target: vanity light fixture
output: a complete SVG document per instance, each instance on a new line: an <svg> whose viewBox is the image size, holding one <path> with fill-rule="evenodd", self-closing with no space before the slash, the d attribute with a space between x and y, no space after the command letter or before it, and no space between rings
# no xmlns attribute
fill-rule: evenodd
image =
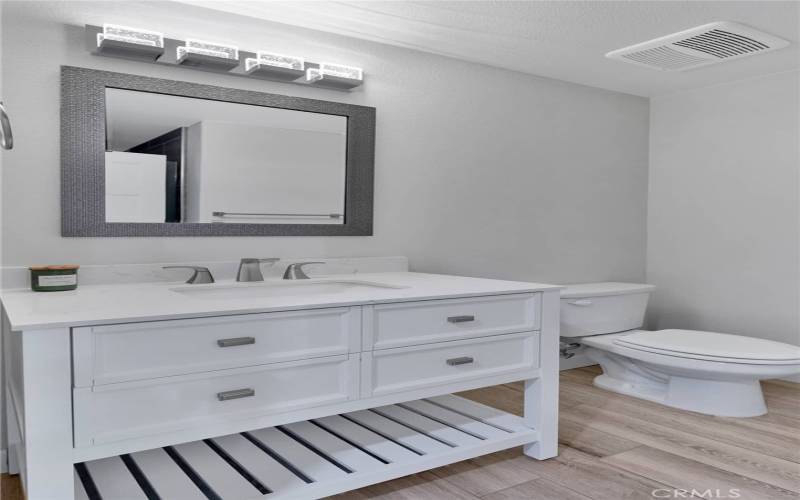
<svg viewBox="0 0 800 500"><path fill-rule="evenodd" d="M184 46L178 46L176 49L176 57L178 64L193 66L200 66L213 67L219 69L231 69L239 66L239 52L237 46L223 44L216 42L212 42L195 39L187 39Z"/></svg>
<svg viewBox="0 0 800 500"><path fill-rule="evenodd" d="M338 89L349 89L361 85L363 78L363 70L360 68L331 63L321 63L318 68L310 68L306 70L306 83L317 86Z"/></svg>
<svg viewBox="0 0 800 500"><path fill-rule="evenodd" d="M333 76L339 78L343 78L363 81L363 70L360 68L331 63L321 63L319 68L322 75L325 76Z"/></svg>
<svg viewBox="0 0 800 500"><path fill-rule="evenodd" d="M163 33L142 29L106 23L103 26L103 32L97 34L98 46L105 40L111 40L142 45L163 48Z"/></svg>
<svg viewBox="0 0 800 500"><path fill-rule="evenodd" d="M305 70L305 63L304 58L300 57L276 54L258 50L256 59L248 59L248 63L250 61L257 65L264 65L296 70Z"/></svg>
<svg viewBox="0 0 800 500"><path fill-rule="evenodd" d="M305 63L304 58L300 57L277 54L264 51L258 51L255 58L247 58L245 61L245 70L247 74L257 76L263 76L270 79L291 80L295 80L303 76L305 68Z"/></svg>
<svg viewBox="0 0 800 500"><path fill-rule="evenodd" d="M105 55L151 60L155 60L164 52L164 37L162 33L154 31L106 23L102 28L102 32L96 34L97 51Z"/></svg>
<svg viewBox="0 0 800 500"><path fill-rule="evenodd" d="M168 66L180 65L205 71L241 77L257 78L341 90L350 90L363 84L363 70L357 67L327 62L322 63L310 62L304 58L265 51L249 52L228 44L191 38L185 40L170 38L165 38L163 34L155 31L112 24L102 24L104 26L86 25L86 45L92 54L138 60Z"/></svg>
<svg viewBox="0 0 800 500"><path fill-rule="evenodd" d="M306 71L306 83L313 83L322 80L323 76L319 68L308 68Z"/></svg>

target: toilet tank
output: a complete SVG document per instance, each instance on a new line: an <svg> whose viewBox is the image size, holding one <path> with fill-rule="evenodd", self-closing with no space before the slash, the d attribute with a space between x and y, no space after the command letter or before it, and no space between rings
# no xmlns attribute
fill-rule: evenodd
<svg viewBox="0 0 800 500"><path fill-rule="evenodd" d="M655 289L654 285L613 282L596 283L569 285L561 291L561 323L560 336L565 337L580 337L619 332L636 329L642 326L645 312L650 293Z"/></svg>

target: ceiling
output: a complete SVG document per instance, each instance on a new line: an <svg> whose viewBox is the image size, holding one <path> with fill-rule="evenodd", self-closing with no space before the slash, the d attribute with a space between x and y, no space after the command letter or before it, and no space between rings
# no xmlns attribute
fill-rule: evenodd
<svg viewBox="0 0 800 500"><path fill-rule="evenodd" d="M237 1L182 0L181 2L225 12L438 54L512 70L643 96L653 96L800 68L800 2L792 1L396 1ZM788 48L752 57L682 72L661 72L604 58L608 51L711 22L724 20L740 22L793 42Z"/></svg>

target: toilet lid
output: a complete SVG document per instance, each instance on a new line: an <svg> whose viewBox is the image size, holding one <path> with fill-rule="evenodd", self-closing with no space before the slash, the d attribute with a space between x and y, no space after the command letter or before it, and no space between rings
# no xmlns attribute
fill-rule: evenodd
<svg viewBox="0 0 800 500"><path fill-rule="evenodd" d="M752 362L784 364L789 363L800 363L800 347L788 344L757 338L713 332L669 329L649 332L638 332L618 338L614 342L619 345L666 355L732 362Z"/></svg>
<svg viewBox="0 0 800 500"><path fill-rule="evenodd" d="M650 293L655 289L655 285L618 282L600 282L598 283L591 283L567 285L561 292L561 299L567 299L586 298L595 297L621 295L626 295L642 293Z"/></svg>

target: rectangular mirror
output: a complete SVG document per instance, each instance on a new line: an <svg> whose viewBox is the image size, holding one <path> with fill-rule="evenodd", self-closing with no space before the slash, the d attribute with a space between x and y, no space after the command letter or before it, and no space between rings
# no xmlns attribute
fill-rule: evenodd
<svg viewBox="0 0 800 500"><path fill-rule="evenodd" d="M371 235L374 132L374 108L358 106L76 68L64 67L62 71L62 189L63 233L68 236L315 235Z"/></svg>
<svg viewBox="0 0 800 500"><path fill-rule="evenodd" d="M106 88L105 222L342 224L344 220L347 118L339 116L110 88Z"/></svg>

